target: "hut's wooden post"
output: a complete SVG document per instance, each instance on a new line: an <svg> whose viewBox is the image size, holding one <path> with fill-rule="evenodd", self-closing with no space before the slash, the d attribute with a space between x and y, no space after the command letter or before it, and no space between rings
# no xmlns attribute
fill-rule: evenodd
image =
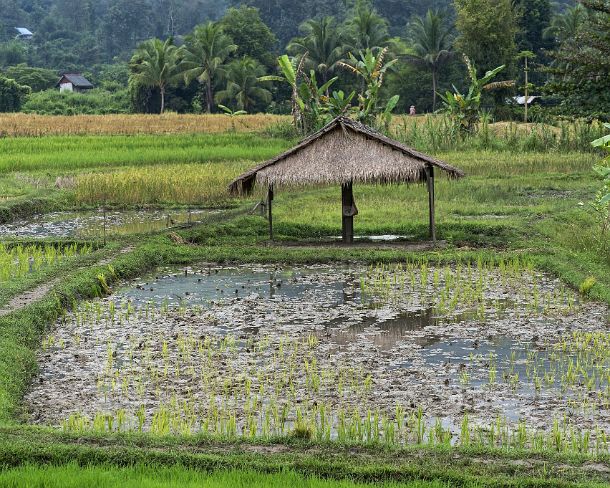
<svg viewBox="0 0 610 488"><path fill-rule="evenodd" d="M353 219L353 215L347 215L346 209L351 209L354 204L352 182L350 182L342 185L342 236L343 242L349 244L353 243L354 234Z"/></svg>
<svg viewBox="0 0 610 488"><path fill-rule="evenodd" d="M268 190L268 197L267 201L268 213L269 231L269 235L271 242L273 239L273 224L272 207L272 203L274 196L274 194L273 185L269 185Z"/></svg>
<svg viewBox="0 0 610 488"><path fill-rule="evenodd" d="M426 169L427 184L429 199L429 235L431 240L435 243L436 241L435 208L435 195L434 174L434 170L433 166L427 166Z"/></svg>

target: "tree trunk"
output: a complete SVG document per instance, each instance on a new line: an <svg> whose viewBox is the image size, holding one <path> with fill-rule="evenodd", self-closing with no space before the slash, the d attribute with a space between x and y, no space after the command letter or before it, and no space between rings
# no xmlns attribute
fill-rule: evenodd
<svg viewBox="0 0 610 488"><path fill-rule="evenodd" d="M208 113L212 113L213 107L213 98L212 81L209 77L206 83L206 87L207 93L206 91L207 101L207 111Z"/></svg>
<svg viewBox="0 0 610 488"><path fill-rule="evenodd" d="M160 110L160 114L162 114L164 113L165 105L165 88L164 86L160 86L161 105Z"/></svg>
<svg viewBox="0 0 610 488"><path fill-rule="evenodd" d="M433 112L435 112L436 108L437 87L437 74L435 69L433 69L432 72L433 95Z"/></svg>

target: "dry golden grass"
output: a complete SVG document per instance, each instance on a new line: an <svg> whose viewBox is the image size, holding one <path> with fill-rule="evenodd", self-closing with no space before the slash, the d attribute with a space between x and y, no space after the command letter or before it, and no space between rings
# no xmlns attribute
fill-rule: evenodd
<svg viewBox="0 0 610 488"><path fill-rule="evenodd" d="M151 134L221 133L234 130L238 132L256 132L281 121L290 121L290 117L275 115L245 115L232 118L224 114L206 115L178 114L150 115L146 114L54 116L16 113L17 114L0 114L0 136L11 137L32 137L54 135L118 135Z"/></svg>
<svg viewBox="0 0 610 488"><path fill-rule="evenodd" d="M159 165L145 168L130 168L111 173L91 173L76 177L75 195L78 202L92 204L106 203L116 205L177 204L207 206L217 206L228 202L231 198L228 192L228 185L230 181L244 171L252 167L254 163L250 161L228 162L197 164Z"/></svg>

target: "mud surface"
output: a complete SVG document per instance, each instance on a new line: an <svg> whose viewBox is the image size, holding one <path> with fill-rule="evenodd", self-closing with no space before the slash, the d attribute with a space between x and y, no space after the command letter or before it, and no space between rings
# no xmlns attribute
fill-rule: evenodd
<svg viewBox="0 0 610 488"><path fill-rule="evenodd" d="M25 400L33 422L57 425L77 412L92 420L98 413L124 411L133 427L138 410L143 428L150 428L159 409L170 409L172 418L184 418L190 430L199 430L217 409L233 412L239 433L247 429L252 412L264 419L267 406L285 406L287 422L294 422L299 413L326 406L331 412L378 411L392 419L398 407L409 413L421 408L430 426L437 419L457 436L465 413L473 425L488 425L496 418L527 423L528 428L548 431L555 419L566 419L578 429L610 429L606 373L608 357L586 358L574 343L589 334L607 341L609 332L608 311L604 305L581 300L555 280L528 270L512 271L414 267L405 271L379 270L358 266L340 268L325 266L286 268L254 265L227 268L208 264L151 276L130 284L108 299L84 304L79 312L64 317L46 339L39 356L40 372ZM580 370L576 378L569 372L578 357Z"/></svg>

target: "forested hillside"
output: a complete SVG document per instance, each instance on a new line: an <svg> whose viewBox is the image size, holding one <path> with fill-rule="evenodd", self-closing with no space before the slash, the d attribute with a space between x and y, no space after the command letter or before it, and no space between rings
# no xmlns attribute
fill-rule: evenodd
<svg viewBox="0 0 610 488"><path fill-rule="evenodd" d="M196 25L209 19L214 19L223 14L226 7L222 0L0 0L0 40L7 41L15 37L14 27L26 27L35 34L32 41L33 53L25 53L25 57L38 66L53 67L78 66L85 67L110 61L117 56L127 57L138 43L151 37L173 36L187 33ZM15 59L23 59L23 55L16 46L12 46Z"/></svg>
<svg viewBox="0 0 610 488"><path fill-rule="evenodd" d="M331 15L340 20L345 19L350 6L349 0L306 0L298 2L285 0L155 0L0 0L0 40L7 42L16 36L15 27L26 27L35 34L34 43L37 52L24 54L14 47L14 60L26 57L39 66L62 66L71 65L85 67L110 61L117 56L128 56L140 41L153 37L181 36L191 31L194 26L207 20L215 20L221 17L229 6L245 4L259 8L262 19L275 33L281 46L299 33L299 25L315 13L317 17ZM415 15L422 15L429 9L451 9L451 0L374 0L374 5L379 13L388 20L391 34L396 35L402 34L408 21Z"/></svg>
<svg viewBox="0 0 610 488"><path fill-rule="evenodd" d="M545 104L558 108L552 114L599 116L609 113L608 66L610 8L608 0L385 0L71 0L0 0L0 77L5 95L0 98L0 110L63 114L81 113L156 112L165 109L179 112L234 111L290 113L290 87L269 78L279 74L278 57L286 53L298 69L299 84L313 72L316 79L310 86L337 78L323 95L330 96L336 91L335 107L354 105L363 86L354 70L367 54L392 60L379 88L379 101L395 98L395 110L405 112L414 104L419 113L438 110L442 95L454 89L463 90L470 84L467 66L472 62L478 75L502 65L495 90L481 93L483 108L497 119L520 118L519 107L506 107L508 101L525 92L546 98ZM59 73L83 73L97 89L88 95L60 98L55 87ZM138 72L138 66L153 59L166 64L163 81ZM16 27L30 29L32 38L19 38ZM538 107L532 113L544 119L546 112Z"/></svg>

